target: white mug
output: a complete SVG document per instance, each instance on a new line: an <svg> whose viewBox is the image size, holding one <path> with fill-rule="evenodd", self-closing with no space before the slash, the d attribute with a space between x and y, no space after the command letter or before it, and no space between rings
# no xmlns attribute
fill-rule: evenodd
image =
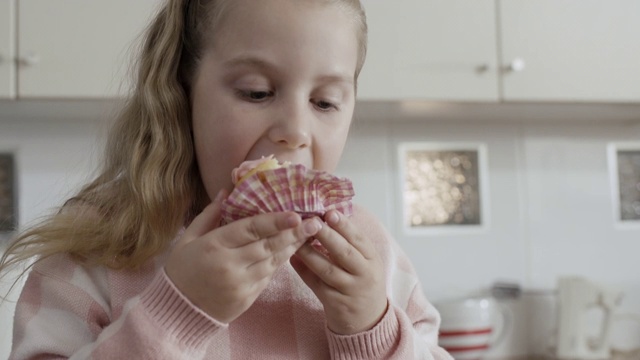
<svg viewBox="0 0 640 360"><path fill-rule="evenodd" d="M477 297L473 298L465 298L439 302L434 304L441 316L441 322L439 338L439 345L448 351L456 360L481 359L492 346L498 344L503 338L510 320L510 315L506 309L495 302L494 298L486 297Z"/></svg>

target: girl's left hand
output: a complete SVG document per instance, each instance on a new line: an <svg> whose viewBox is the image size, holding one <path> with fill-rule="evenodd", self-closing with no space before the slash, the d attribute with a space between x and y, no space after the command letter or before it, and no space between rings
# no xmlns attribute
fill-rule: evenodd
<svg viewBox="0 0 640 360"><path fill-rule="evenodd" d="M328 327L332 332L345 335L357 333L371 329L381 320L387 309L387 300L385 278L382 261L373 244L365 238L349 219L337 211L329 211L324 218L326 225L314 236L325 247L327 255L317 250L308 242L299 249L291 259L291 263L294 268L323 304Z"/></svg>

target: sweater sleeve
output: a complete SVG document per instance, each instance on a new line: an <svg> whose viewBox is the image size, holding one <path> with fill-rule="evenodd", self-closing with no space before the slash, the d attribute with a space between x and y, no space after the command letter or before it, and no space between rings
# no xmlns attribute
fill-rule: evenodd
<svg viewBox="0 0 640 360"><path fill-rule="evenodd" d="M423 295L418 284L412 293L408 307L404 309L391 303L386 313L378 324L369 331L353 335L338 335L327 329L331 358L337 360L371 360L375 359L386 360L414 359L419 360L453 360L449 353L437 345L437 341L439 321L439 315L433 306L429 304Z"/></svg>
<svg viewBox="0 0 640 360"><path fill-rule="evenodd" d="M410 260L387 231L380 226L378 221L365 213L361 218L356 220L364 229L369 229L368 235L375 244L384 261L389 305L386 313L377 325L368 331L352 335L338 335L326 329L331 356L334 360L374 360L401 360L405 359L426 360L453 360L450 354L438 345L438 336L440 321L440 316L436 309L425 297L418 277Z"/></svg>
<svg viewBox="0 0 640 360"><path fill-rule="evenodd" d="M111 298L104 291L106 287L97 285L84 269L74 264L71 277L58 276L54 273L41 271L37 266L30 272L17 304L14 320L14 339L10 359L122 359L126 358L145 359L193 359L202 358L209 343L226 326L209 317L191 304L175 287L163 271L158 271L154 278L140 294L131 298L125 302L117 318L112 319Z"/></svg>

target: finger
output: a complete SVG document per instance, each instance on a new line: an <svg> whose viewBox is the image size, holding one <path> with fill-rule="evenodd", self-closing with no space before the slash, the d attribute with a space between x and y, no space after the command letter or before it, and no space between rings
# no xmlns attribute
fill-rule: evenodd
<svg viewBox="0 0 640 360"><path fill-rule="evenodd" d="M319 219L315 218L311 218L303 221L298 227L283 231L274 236L262 239L248 244L241 248L243 252L243 260L246 262L252 262L249 267L258 267L265 270L266 272L273 271L288 259L310 238L316 235L322 226ZM264 265L271 263L271 267Z"/></svg>
<svg viewBox="0 0 640 360"><path fill-rule="evenodd" d="M297 227L302 223L301 216L294 212L275 212L273 213L261 214L247 218L242 219L230 224L225 227L225 245L230 248L235 248L242 247L253 242L273 236L285 230Z"/></svg>
<svg viewBox="0 0 640 360"><path fill-rule="evenodd" d="M343 288L349 284L350 280L353 276L337 265L332 262L331 260L314 249L309 243L305 243L296 253L299 258L306 266L312 272L325 284L333 288L339 289Z"/></svg>
<svg viewBox="0 0 640 360"><path fill-rule="evenodd" d="M328 256L333 263L348 272L354 275L366 267L366 261L364 257L351 243L335 230L325 225L323 228L315 237L320 244L325 249L319 250L316 246L315 251L326 257Z"/></svg>
<svg viewBox="0 0 640 360"><path fill-rule="evenodd" d="M314 293L322 302L328 294L337 292L337 290L323 282L321 278L315 274L312 270L308 268L302 259L295 253L290 259L290 263L293 268L303 281Z"/></svg>
<svg viewBox="0 0 640 360"><path fill-rule="evenodd" d="M350 220L338 211L332 210L325 214L324 221L332 228L351 244L365 259L370 260L374 258L376 254L370 242L360 235L360 232Z"/></svg>
<svg viewBox="0 0 640 360"><path fill-rule="evenodd" d="M269 257L251 264L247 269L247 271L253 279L271 278L275 271L294 255L298 248L295 246L289 246L273 254Z"/></svg>
<svg viewBox="0 0 640 360"><path fill-rule="evenodd" d="M218 192L218 193L212 202L204 208L202 212L196 216L186 230L185 234L182 238L187 240L196 238L202 236L218 227L219 227L221 216L221 205L227 195L227 191L223 189Z"/></svg>

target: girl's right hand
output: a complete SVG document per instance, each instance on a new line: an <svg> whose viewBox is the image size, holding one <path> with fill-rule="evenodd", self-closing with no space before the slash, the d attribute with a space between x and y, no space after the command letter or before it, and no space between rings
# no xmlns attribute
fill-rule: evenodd
<svg viewBox="0 0 640 360"><path fill-rule="evenodd" d="M196 217L176 244L169 256L165 269L168 276L179 290L194 304L215 319L224 323L230 323L248 309L267 286L275 271L291 257L309 238L314 236L322 227L317 217L302 221L298 214L291 212L269 213L239 220L227 225L220 227L221 204L227 193L221 191L213 202Z"/></svg>

